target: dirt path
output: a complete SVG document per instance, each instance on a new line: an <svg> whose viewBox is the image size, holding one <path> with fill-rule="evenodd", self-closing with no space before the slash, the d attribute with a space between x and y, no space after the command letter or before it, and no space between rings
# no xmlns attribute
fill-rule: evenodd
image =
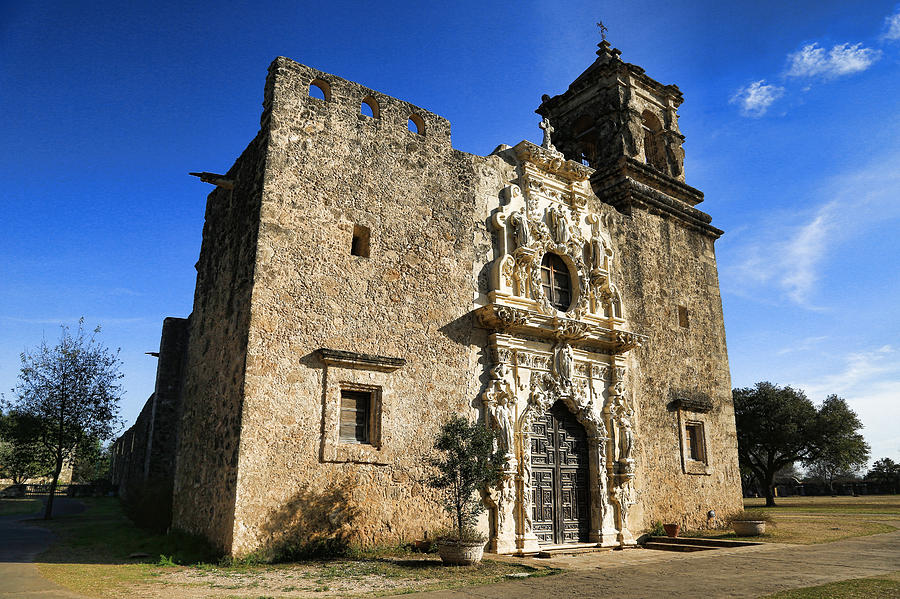
<svg viewBox="0 0 900 599"><path fill-rule="evenodd" d="M25 525L22 521L39 517L40 513L0 517L0 599L81 599L82 595L77 595L41 577L33 561L36 556L47 548L54 539L53 532L40 527ZM85 509L82 503L73 500L57 497L54 502L54 516L79 513Z"/></svg>

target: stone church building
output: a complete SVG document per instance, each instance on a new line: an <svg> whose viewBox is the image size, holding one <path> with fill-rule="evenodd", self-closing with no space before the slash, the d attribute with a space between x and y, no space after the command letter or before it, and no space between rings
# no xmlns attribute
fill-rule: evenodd
<svg viewBox="0 0 900 599"><path fill-rule="evenodd" d="M500 146L487 157L454 150L448 121L417 106L281 57L269 67L259 132L226 174L199 173L216 187L208 197L193 309L189 319L166 319L156 391L138 422L116 445L116 477L125 494L154 473L172 485L173 527L204 535L227 554L242 555L297 538L334 534L367 545L416 539L448 522L428 486L426 459L439 426L454 413L496 428L509 461L501 483L483 494L488 510L479 525L496 553L527 553L562 544L629 545L655 521L677 522L690 529L717 525L741 507L734 418L714 243L722 233L698 207L704 194L685 183L678 87L659 83L603 41L592 64L560 95L544 96L536 112L543 118L544 142Z"/></svg>

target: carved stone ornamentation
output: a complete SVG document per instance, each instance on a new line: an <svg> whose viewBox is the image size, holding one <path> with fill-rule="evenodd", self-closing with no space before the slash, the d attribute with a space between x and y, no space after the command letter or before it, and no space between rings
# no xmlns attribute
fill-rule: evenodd
<svg viewBox="0 0 900 599"><path fill-rule="evenodd" d="M528 320L528 315L525 311L507 306L498 306L495 313L501 324L501 330L506 330L518 326L522 326L526 324Z"/></svg>

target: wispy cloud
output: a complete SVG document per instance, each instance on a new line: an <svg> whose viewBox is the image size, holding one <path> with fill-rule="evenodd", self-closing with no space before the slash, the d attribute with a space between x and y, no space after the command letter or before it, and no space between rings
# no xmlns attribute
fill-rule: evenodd
<svg viewBox="0 0 900 599"><path fill-rule="evenodd" d="M815 43L804 45L799 51L788 55L789 66L785 74L789 77L801 78L818 77L829 79L864 71L874 64L881 56L881 51L871 48L863 47L862 43L851 44L847 43L834 45L829 51Z"/></svg>
<svg viewBox="0 0 900 599"><path fill-rule="evenodd" d="M900 40L900 8L893 14L885 18L885 31L881 38L888 41Z"/></svg>
<svg viewBox="0 0 900 599"><path fill-rule="evenodd" d="M776 352L776 355L786 355L792 353L809 351L821 347L822 344L829 339L829 336L815 336L805 338L787 347L785 347Z"/></svg>
<svg viewBox="0 0 900 599"><path fill-rule="evenodd" d="M765 80L761 79L753 82L739 89L730 99L730 103L739 105L743 115L753 117L759 117L763 116L771 105L784 94L784 88L776 85L766 84Z"/></svg>
<svg viewBox="0 0 900 599"><path fill-rule="evenodd" d="M817 402L821 401L830 394L836 394L847 399L852 409L856 411L864 425L864 435L872 447L872 460L887 456L895 458L900 454L900 437L897 432L896 424L900 419L900 403L896 402L900 394L900 351L889 345L850 353L846 356L843 368L825 376L809 381L799 381L795 385L805 391L810 398Z"/></svg>
<svg viewBox="0 0 900 599"><path fill-rule="evenodd" d="M801 224L771 232L775 238L761 239L757 236L755 242L743 248L741 252L742 258L735 268L741 280L763 284L774 284L793 302L809 309L820 309L812 303L812 294L819 277L819 267L829 248L828 237L837 225L837 207L834 201L821 206Z"/></svg>
<svg viewBox="0 0 900 599"><path fill-rule="evenodd" d="M720 259L723 290L744 297L754 298L763 303L778 303L786 301L811 310L820 310L829 302L819 294L821 280L828 274L825 266L830 255L840 251L843 243L864 235L873 228L900 217L900 205L896 200L900 182L900 150L885 153L865 168L825 180L815 193L826 200L810 208L794 212L769 213L757 222L748 222L745 229L733 230L725 237ZM771 199L777 205L777 198Z"/></svg>

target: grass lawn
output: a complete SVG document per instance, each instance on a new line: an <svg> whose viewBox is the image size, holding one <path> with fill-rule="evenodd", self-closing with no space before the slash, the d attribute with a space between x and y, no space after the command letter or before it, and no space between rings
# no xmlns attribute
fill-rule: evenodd
<svg viewBox="0 0 900 599"><path fill-rule="evenodd" d="M76 592L95 597L193 598L198 597L364 597L448 588L501 581L510 576L539 576L557 572L551 568L538 568L507 562L487 560L474 567L450 568L441 566L438 556L400 551L350 558L275 565L218 565L202 543L191 537L155 534L139 529L125 516L117 498L84 499L89 509L78 515L59 517L48 522L41 520L39 525L53 529L61 540L37 558L39 572L45 577ZM135 553L149 554L144 558L128 558Z"/></svg>
<svg viewBox="0 0 900 599"><path fill-rule="evenodd" d="M853 579L815 586L780 592L766 596L765 599L864 599L877 598L881 599L900 598L900 572L896 572L878 577Z"/></svg>
<svg viewBox="0 0 900 599"><path fill-rule="evenodd" d="M829 542L852 537L890 532L900 527L900 496L889 496L785 497L776 499L776 507L764 508L765 498L745 498L745 508L766 511L775 522L767 524L766 534L759 537L739 537L730 531L703 531L689 532L684 536L691 536L784 543L811 544Z"/></svg>
<svg viewBox="0 0 900 599"><path fill-rule="evenodd" d="M0 500L0 516L36 513L41 508L41 501L34 499L19 499L5 498Z"/></svg>

